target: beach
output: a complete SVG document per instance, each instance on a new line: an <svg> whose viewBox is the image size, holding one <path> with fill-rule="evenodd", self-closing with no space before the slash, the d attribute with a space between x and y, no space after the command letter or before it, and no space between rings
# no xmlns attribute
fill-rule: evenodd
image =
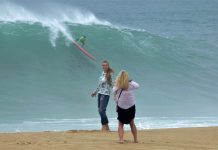
<svg viewBox="0 0 218 150"><path fill-rule="evenodd" d="M52 149L53 150L67 150L76 149L83 150L87 149L92 150L110 150L114 149L125 150L131 149L146 150L210 150L218 150L218 127L206 127L202 128L187 128L169 129L165 129L143 130L138 132L139 143L133 143L132 138L131 132L125 132L125 144L117 144L117 132L111 132L89 131L79 131L73 130L62 132L40 132L6 133L0 133L0 149L3 150L42 150Z"/></svg>
<svg viewBox="0 0 218 150"><path fill-rule="evenodd" d="M218 41L218 0L153 0L120 0L115 3L111 0L36 0L1 0L0 11L0 150L87 150L179 150L218 150ZM129 127L126 128L124 144L119 144L117 132L118 118L129 121L134 116L135 124L138 130L138 137L139 143L133 143L133 138ZM115 103L113 96L112 85L119 87L117 90L129 88L118 86L118 76L126 72L130 76L124 80L128 85L130 80L139 84L139 88L133 93L126 91L114 92L120 95ZM117 105L122 108L130 108L135 104L136 112L133 108L130 113L124 113L116 112ZM101 132L102 125L109 123L111 132Z"/></svg>

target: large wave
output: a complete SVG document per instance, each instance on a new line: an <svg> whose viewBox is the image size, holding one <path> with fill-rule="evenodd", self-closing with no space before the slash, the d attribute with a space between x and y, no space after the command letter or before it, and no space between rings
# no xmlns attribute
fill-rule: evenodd
<svg viewBox="0 0 218 150"><path fill-rule="evenodd" d="M141 84L141 88L137 94L138 108L138 115L143 117L147 115L157 116L168 115L183 115L187 116L212 115L217 112L216 101L218 97L217 92L218 83L214 82L218 79L217 60L217 47L212 46L200 41L187 41L183 39L175 39L163 37L141 30L136 30L117 26L107 21L99 19L90 12L66 6L56 7L54 3L47 11L37 12L16 4L6 2L0 6L0 86L1 111L0 116L3 119L32 118L66 118L95 117L97 116L95 105L90 100L89 94L96 86L97 78L100 72L99 64L93 62L72 45L74 38L85 34L88 39L85 48L96 57L99 63L104 59L108 59L115 69L117 74L120 69L125 69L129 71L132 78ZM109 109L109 116L114 116L114 106L111 102Z"/></svg>

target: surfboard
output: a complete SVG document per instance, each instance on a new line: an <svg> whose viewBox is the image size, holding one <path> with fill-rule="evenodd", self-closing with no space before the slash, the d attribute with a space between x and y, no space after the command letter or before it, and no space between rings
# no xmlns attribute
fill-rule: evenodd
<svg viewBox="0 0 218 150"><path fill-rule="evenodd" d="M95 61L96 61L96 59L84 49L77 43L75 42L73 42L74 45L87 56L91 59Z"/></svg>

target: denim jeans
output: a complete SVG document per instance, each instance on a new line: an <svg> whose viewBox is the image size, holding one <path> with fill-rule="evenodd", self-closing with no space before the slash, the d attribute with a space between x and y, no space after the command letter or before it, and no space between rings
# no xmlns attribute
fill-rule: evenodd
<svg viewBox="0 0 218 150"><path fill-rule="evenodd" d="M106 114L106 110L109 100L110 96L108 95L98 94L98 110L101 118L101 122L103 126L104 125L108 123L108 119Z"/></svg>

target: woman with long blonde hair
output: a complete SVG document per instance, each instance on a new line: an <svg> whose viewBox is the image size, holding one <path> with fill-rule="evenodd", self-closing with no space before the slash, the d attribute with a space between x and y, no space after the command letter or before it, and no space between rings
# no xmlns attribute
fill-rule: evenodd
<svg viewBox="0 0 218 150"><path fill-rule="evenodd" d="M119 143L121 143L121 145L124 141L123 137L124 135L124 124L130 124L130 127L134 138L134 142L137 143L138 143L137 134L137 129L134 122L135 114L136 110L135 105L135 99L133 91L138 88L139 88L139 84L131 80L129 80L129 77L127 71L123 70L122 70L117 77L115 82L115 86L113 88L115 98L114 96L114 98L117 104L117 110L119 123L118 127Z"/></svg>
<svg viewBox="0 0 218 150"><path fill-rule="evenodd" d="M105 59L102 63L102 69L103 71L100 77L99 78L99 83L97 89L90 95L93 97L95 97L98 93L98 109L100 117L101 117L102 131L109 131L109 127L108 122L109 124L108 118L106 114L106 109L109 101L111 90L113 85L112 80L112 76L114 72L112 68L110 66L108 61L106 60Z"/></svg>

